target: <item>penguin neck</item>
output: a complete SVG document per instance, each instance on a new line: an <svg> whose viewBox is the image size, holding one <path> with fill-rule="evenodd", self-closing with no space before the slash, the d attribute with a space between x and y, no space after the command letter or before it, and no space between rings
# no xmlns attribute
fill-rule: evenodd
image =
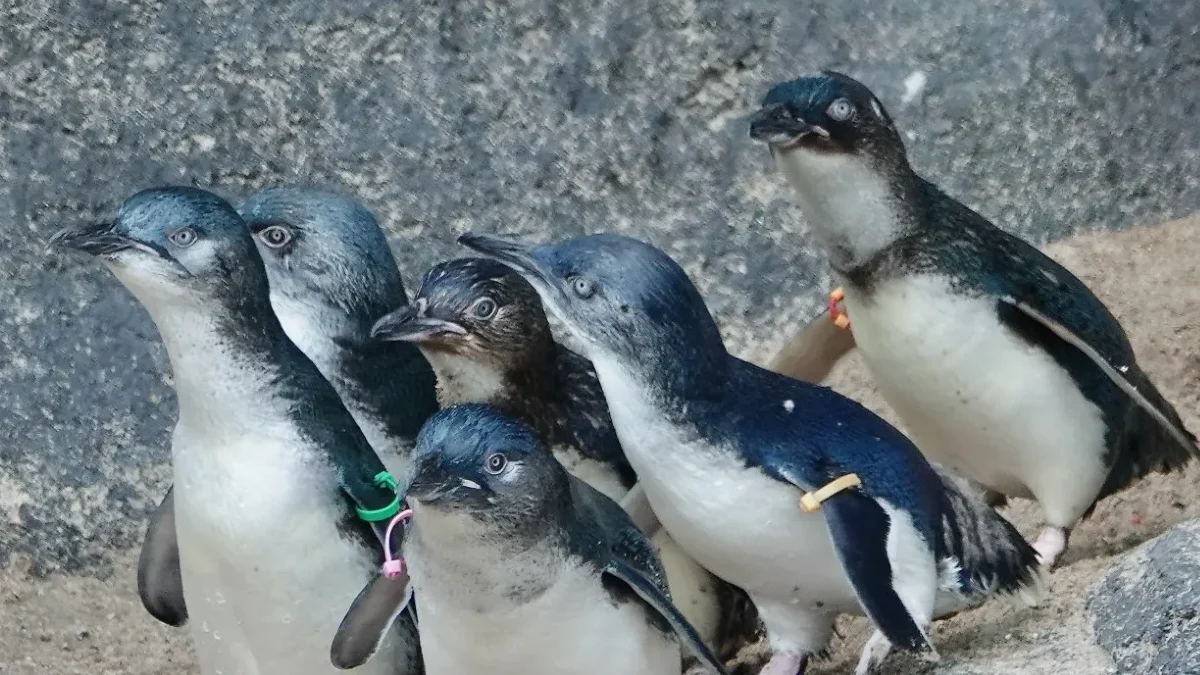
<svg viewBox="0 0 1200 675"><path fill-rule="evenodd" d="M422 425L438 409L433 369L416 348L409 344L396 342L368 341L352 343L339 342L338 360L333 368L339 374L328 377L365 431L369 427L372 444L411 447Z"/></svg>
<svg viewBox="0 0 1200 675"><path fill-rule="evenodd" d="M794 190L796 200L814 237L825 250L834 269L843 272L864 264L908 234L920 224L920 201L919 180L903 158L884 166L865 155L854 153L833 153L801 148L794 150L773 152L777 165Z"/></svg>
<svg viewBox="0 0 1200 675"><path fill-rule="evenodd" d="M405 543L405 556L410 559L415 582L419 585L430 584L429 590L438 594L444 603L457 605L478 612L501 611L532 600L554 584L559 570L569 558L565 533L557 523L539 519L539 528L518 532L500 531L493 525L462 513L447 513L419 505L414 507L414 528L411 540Z"/></svg>
<svg viewBox="0 0 1200 675"><path fill-rule="evenodd" d="M285 296L272 294L272 306L289 338L311 359L321 373L333 386L377 451L385 453L407 452L422 424L436 409L433 373L428 363L413 346L404 343L376 341L370 337L370 321L349 316L345 311L327 304L295 301Z"/></svg>
<svg viewBox="0 0 1200 675"><path fill-rule="evenodd" d="M629 395L655 407L657 412L674 419L684 416L691 401L714 401L722 399L726 395L731 357L722 345L699 345L678 344L664 345L654 349L639 349L635 358L604 350L590 356L611 410L619 402L612 399ZM637 397L632 396L632 392L639 392Z"/></svg>
<svg viewBox="0 0 1200 675"><path fill-rule="evenodd" d="M303 355L288 340L275 316L269 310L261 312L233 312L227 307L198 305L163 308L151 312L171 362L181 420L186 418L236 427L239 419L251 425L260 423L264 407L281 396L280 383L290 359L303 359Z"/></svg>
<svg viewBox="0 0 1200 675"><path fill-rule="evenodd" d="M569 390L572 380L569 372L573 365L569 359L572 353L550 340L538 350L538 354L524 359L520 365L509 364L500 377L504 388L489 402L508 414L523 420L532 425L542 438L554 442L559 439L558 426L564 416L563 408L573 399Z"/></svg>

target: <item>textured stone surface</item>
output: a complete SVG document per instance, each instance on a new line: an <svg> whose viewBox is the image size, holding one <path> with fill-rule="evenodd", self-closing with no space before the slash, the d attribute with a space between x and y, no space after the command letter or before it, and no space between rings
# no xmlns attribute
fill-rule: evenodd
<svg viewBox="0 0 1200 675"><path fill-rule="evenodd" d="M1167 0L984 0L856 0L833 2L706 0L565 0L248 3L228 0L188 3L35 0L0 4L0 290L0 555L32 553L39 569L77 569L139 539L144 513L166 481L167 435L174 408L160 347L148 318L102 270L43 253L43 240L61 223L106 214L129 192L155 183L195 181L235 198L277 181L300 181L346 189L364 198L386 221L409 280L438 258L457 253L451 236L464 228L549 235L610 228L647 237L669 250L697 275L738 351L814 309L826 284L818 257L803 244L804 229L764 151L747 140L744 119L769 82L821 66L843 69L875 87L907 133L917 166L999 223L1040 240L1093 224L1118 227L1200 207L1200 126L1195 124L1200 91L1200 3Z"/></svg>
<svg viewBox="0 0 1200 675"><path fill-rule="evenodd" d="M1121 672L1145 675L1200 675L1200 520L1192 520L1177 526L1167 533L1145 544L1122 560L1094 590L1088 606L1094 616L1094 628L1098 643L1111 653Z"/></svg>

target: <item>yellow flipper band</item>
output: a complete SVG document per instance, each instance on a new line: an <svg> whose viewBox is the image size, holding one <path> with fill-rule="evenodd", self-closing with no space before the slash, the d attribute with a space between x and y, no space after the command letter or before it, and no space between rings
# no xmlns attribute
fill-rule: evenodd
<svg viewBox="0 0 1200 675"><path fill-rule="evenodd" d="M820 509L821 503L843 490L861 485L861 481L856 474L846 474L836 479L813 492L805 493L801 498L799 504L802 511L806 513L814 513Z"/></svg>

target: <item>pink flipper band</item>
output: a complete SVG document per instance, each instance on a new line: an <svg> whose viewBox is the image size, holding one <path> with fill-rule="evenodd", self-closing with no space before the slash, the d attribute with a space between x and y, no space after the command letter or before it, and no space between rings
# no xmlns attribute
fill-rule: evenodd
<svg viewBox="0 0 1200 675"><path fill-rule="evenodd" d="M412 517L412 513L411 509L406 509L396 514L391 520L386 530L383 544L385 560L382 566L382 574L389 579L393 579L401 575L404 569L404 562L402 558L394 558L392 552L391 540L393 529L400 523L404 522Z"/></svg>

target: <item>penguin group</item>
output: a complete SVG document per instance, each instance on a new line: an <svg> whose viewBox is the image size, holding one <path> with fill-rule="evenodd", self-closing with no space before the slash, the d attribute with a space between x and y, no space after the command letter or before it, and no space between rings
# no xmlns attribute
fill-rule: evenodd
<svg viewBox="0 0 1200 675"><path fill-rule="evenodd" d="M768 370L730 354L700 292L676 260L647 242L606 232L538 244L471 232L458 237L465 254L426 271L411 298L376 217L353 198L301 187L269 187L238 206L196 187L151 187L124 200L111 220L64 228L50 242L100 260L149 312L168 353L179 412L171 443L173 481L151 518L138 562L137 589L147 611L162 623L189 628L202 675L468 675L668 675L740 672L799 675L827 651L840 614L865 616L875 628L857 661L856 675L875 672L894 648L936 660L931 623L1006 594L1036 604L1074 526L1102 500L1151 472L1171 472L1200 455L1197 440L1142 369L1118 320L1080 280L1032 246L1000 229L914 172L893 119L867 86L839 72L823 71L774 85L749 120L749 137L769 148L838 284L827 311L793 337ZM850 349L857 349L906 432L819 382ZM1046 525L1031 544L995 508L1011 496L1037 500ZM551 317L570 335L572 348L554 336Z"/></svg>

